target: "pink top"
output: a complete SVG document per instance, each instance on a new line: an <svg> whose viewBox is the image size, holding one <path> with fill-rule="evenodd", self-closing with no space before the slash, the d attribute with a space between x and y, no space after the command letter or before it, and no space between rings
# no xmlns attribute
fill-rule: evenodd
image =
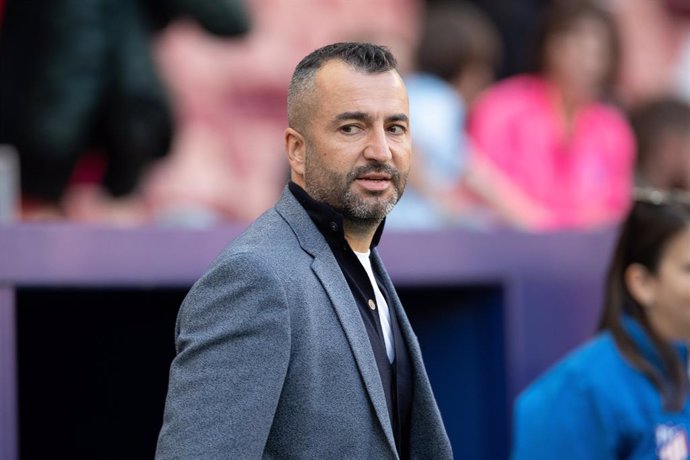
<svg viewBox="0 0 690 460"><path fill-rule="evenodd" d="M473 108L468 127L474 146L475 161L480 160L491 165L518 189L545 211L541 218L527 225L533 229L588 228L609 224L620 219L628 207L631 193L635 143L632 132L624 117L612 106L596 103L582 107L575 117L571 134L566 133L563 121L554 109L554 104L547 83L539 77L522 75L503 80L487 91ZM508 195L499 199L511 200Z"/></svg>

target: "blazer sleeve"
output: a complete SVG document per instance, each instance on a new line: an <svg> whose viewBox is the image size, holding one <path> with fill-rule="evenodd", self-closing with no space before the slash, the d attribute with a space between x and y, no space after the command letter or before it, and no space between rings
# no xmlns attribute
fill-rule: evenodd
<svg viewBox="0 0 690 460"><path fill-rule="evenodd" d="M267 261L247 253L230 255L216 265L193 286L183 303L178 314L176 340L177 354L171 365L167 398L162 429L159 436L156 459L260 458L264 450L287 370L290 353L290 323L285 290Z"/></svg>

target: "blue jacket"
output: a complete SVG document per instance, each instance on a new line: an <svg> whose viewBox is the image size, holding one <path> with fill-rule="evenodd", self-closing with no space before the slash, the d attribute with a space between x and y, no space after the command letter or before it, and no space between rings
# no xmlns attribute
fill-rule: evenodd
<svg viewBox="0 0 690 460"><path fill-rule="evenodd" d="M633 367L620 353L611 334L604 331L573 352L535 381L518 397L515 407L513 460L567 459L643 459L688 460L688 431L690 427L690 401L678 413L664 411L659 392L649 379ZM626 318L625 327L648 359L659 367L660 361L647 335L635 321ZM685 363L688 351L686 345L676 345L676 350Z"/></svg>

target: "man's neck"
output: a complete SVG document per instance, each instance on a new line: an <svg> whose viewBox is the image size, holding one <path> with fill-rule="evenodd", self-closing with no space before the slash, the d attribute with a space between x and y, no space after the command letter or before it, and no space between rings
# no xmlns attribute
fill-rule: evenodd
<svg viewBox="0 0 690 460"><path fill-rule="evenodd" d="M364 253L370 249L374 235L380 223L381 222L356 222L346 219L343 223L345 237L352 249L357 252Z"/></svg>

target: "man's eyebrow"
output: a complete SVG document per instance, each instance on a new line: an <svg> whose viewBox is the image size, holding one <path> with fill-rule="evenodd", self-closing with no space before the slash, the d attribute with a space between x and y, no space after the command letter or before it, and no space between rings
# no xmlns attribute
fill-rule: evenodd
<svg viewBox="0 0 690 460"><path fill-rule="evenodd" d="M372 120L372 117L368 114L364 112L355 111L353 112L344 112L337 115L335 119L338 123L338 121L354 120L368 122ZM401 122L409 123L409 119L407 115L403 113L399 113L387 117L386 122Z"/></svg>
<svg viewBox="0 0 690 460"><path fill-rule="evenodd" d="M401 122L409 123L409 118L406 114L402 113L398 114L395 114L388 117L386 119L387 122L398 122L403 121Z"/></svg>
<svg viewBox="0 0 690 460"><path fill-rule="evenodd" d="M352 112L344 112L337 115L335 119L337 121L355 120L360 121L371 121L371 117L368 113L357 111Z"/></svg>

